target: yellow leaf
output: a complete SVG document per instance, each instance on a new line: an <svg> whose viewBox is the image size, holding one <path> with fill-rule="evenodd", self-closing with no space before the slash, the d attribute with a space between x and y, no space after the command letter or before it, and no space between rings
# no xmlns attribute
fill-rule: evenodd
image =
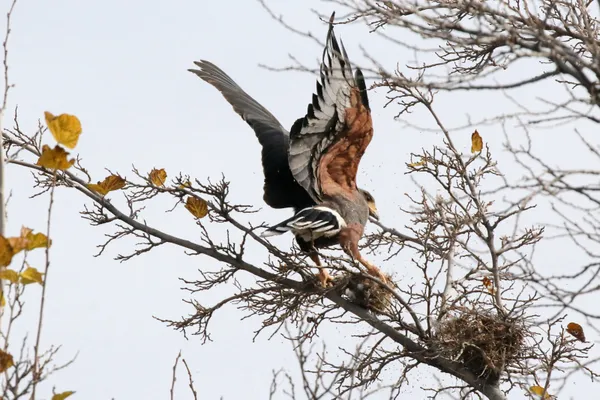
<svg viewBox="0 0 600 400"><path fill-rule="evenodd" d="M23 250L32 250L36 248L44 248L52 244L43 233L33 233L31 229L26 227L22 227L21 232L19 237L12 237L8 238L9 243L10 243L13 249L13 253L16 254Z"/></svg>
<svg viewBox="0 0 600 400"><path fill-rule="evenodd" d="M92 190L104 196L111 191L122 189L126 183L125 179L117 175L110 175L102 181L97 182L97 184L88 184L87 187Z"/></svg>
<svg viewBox="0 0 600 400"><path fill-rule="evenodd" d="M74 164L75 159L67 160L68 153L61 146L57 145L52 149L47 145L42 146L42 153L36 164L45 168L52 169L65 170L69 168Z"/></svg>
<svg viewBox="0 0 600 400"><path fill-rule="evenodd" d="M9 269L4 269L0 270L0 279L9 281L12 283L17 283L19 279L19 275L16 271Z"/></svg>
<svg viewBox="0 0 600 400"><path fill-rule="evenodd" d="M551 399L551 397L547 392L544 394L544 390L545 389L539 386L531 386L529 389L531 393L535 394L536 395L541 399L543 393L543 399Z"/></svg>
<svg viewBox="0 0 600 400"><path fill-rule="evenodd" d="M43 280L42 273L41 273L36 269L32 267L28 267L20 274L21 278L21 283L25 285L30 284L35 282L36 283L43 284Z"/></svg>
<svg viewBox="0 0 600 400"><path fill-rule="evenodd" d="M567 326L567 332L573 336L578 340L582 342L586 342L585 335L583 329L579 324L573 322L569 322Z"/></svg>
<svg viewBox="0 0 600 400"><path fill-rule="evenodd" d="M163 187L166 181L167 175L166 171L163 169L152 169L152 170L149 175L149 178L153 185L161 187Z"/></svg>
<svg viewBox="0 0 600 400"><path fill-rule="evenodd" d="M27 241L25 249L29 251L38 248L45 248L51 246L51 239L50 242L45 234L41 233L35 233L35 234L30 232L27 236Z"/></svg>
<svg viewBox="0 0 600 400"><path fill-rule="evenodd" d="M208 212L208 206L206 202L202 199L195 196L189 196L186 201L185 208L193 215L197 218L202 218L206 216Z"/></svg>
<svg viewBox="0 0 600 400"><path fill-rule="evenodd" d="M13 237L7 238L13 250L13 254L16 254L25 249L27 245L27 237L33 230L22 225L21 231L19 237Z"/></svg>
<svg viewBox="0 0 600 400"><path fill-rule="evenodd" d="M471 150L472 153L480 152L483 148L483 142L482 138L478 132L479 131L475 130L472 135L471 138L472 143Z"/></svg>
<svg viewBox="0 0 600 400"><path fill-rule="evenodd" d="M14 366L13 356L6 352L2 350L0 350L0 373L4 372L9 368L13 366Z"/></svg>
<svg viewBox="0 0 600 400"><path fill-rule="evenodd" d="M419 162L411 163L408 164L408 167L415 168L417 167L426 165L426 161L423 157Z"/></svg>
<svg viewBox="0 0 600 400"><path fill-rule="evenodd" d="M82 128L79 119L75 116L67 114L62 114L58 116L55 116L49 112L45 112L45 119L50 131L57 142L71 149L73 149L77 144L79 137L82 132Z"/></svg>
<svg viewBox="0 0 600 400"><path fill-rule="evenodd" d="M14 255L14 251L10 243L7 239L0 235L0 267L4 267L8 266L11 262Z"/></svg>
<svg viewBox="0 0 600 400"><path fill-rule="evenodd" d="M183 189L191 187L191 183L190 180L186 180L186 181L179 185L178 188L179 189Z"/></svg>
<svg viewBox="0 0 600 400"><path fill-rule="evenodd" d="M5 296L4 295L4 291L0 292L0 307L4 307L6 304Z"/></svg>
<svg viewBox="0 0 600 400"><path fill-rule="evenodd" d="M13 250L13 254L16 254L25 249L26 243L26 238L20 237L9 237L7 239Z"/></svg>
<svg viewBox="0 0 600 400"><path fill-rule="evenodd" d="M68 397L75 393L74 391L65 391L65 392L54 394L51 400L64 400Z"/></svg>

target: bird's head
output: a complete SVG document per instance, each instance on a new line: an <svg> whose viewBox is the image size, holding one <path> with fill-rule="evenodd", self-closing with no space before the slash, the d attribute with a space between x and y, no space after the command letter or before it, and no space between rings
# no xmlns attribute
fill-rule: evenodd
<svg viewBox="0 0 600 400"><path fill-rule="evenodd" d="M368 205L369 211L369 215L375 219L375 220L379 220L379 216L375 201L371 193L366 190L362 189L359 189L359 192L362 194L366 201Z"/></svg>

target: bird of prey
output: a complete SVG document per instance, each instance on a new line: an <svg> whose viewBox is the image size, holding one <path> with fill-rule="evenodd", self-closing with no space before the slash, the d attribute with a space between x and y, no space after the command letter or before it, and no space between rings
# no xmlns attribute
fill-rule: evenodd
<svg viewBox="0 0 600 400"><path fill-rule="evenodd" d="M262 147L262 162L264 174L264 202L274 208L294 208L294 216L266 230L263 237L293 231L300 249L308 254L319 268L319 279L324 286L332 279L321 264L316 249L338 244L355 259L365 266L370 273L385 280L379 269L363 258L358 249L358 244L369 216L379 219L374 199L370 193L356 186L356 174L360 160L373 134L367 91L362 73L358 67L354 76L344 47L339 45L333 30L333 13L331 19L320 71L321 78L306 115L296 121L289 133L270 112L250 96L216 65L204 60L193 62L199 69L188 70L218 89L235 110L253 129Z"/></svg>

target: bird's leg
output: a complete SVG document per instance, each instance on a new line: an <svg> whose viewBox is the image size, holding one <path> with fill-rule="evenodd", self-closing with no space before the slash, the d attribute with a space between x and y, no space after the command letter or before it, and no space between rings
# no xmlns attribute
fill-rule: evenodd
<svg viewBox="0 0 600 400"><path fill-rule="evenodd" d="M368 273L380 279L383 283L387 283L388 279L387 278L382 272L380 269L370 262L363 257L362 256L358 251L356 259L367 269Z"/></svg>
<svg viewBox="0 0 600 400"><path fill-rule="evenodd" d="M378 278L383 282L386 283L388 282L387 278L381 271L381 270L362 256L359 251L357 241L348 241L343 247L346 252L354 259L356 260L366 268L369 274Z"/></svg>
<svg viewBox="0 0 600 400"><path fill-rule="evenodd" d="M319 281L324 288L330 286L333 281L332 277L322 265L319 258L318 253L314 250L310 250L309 256L313 262L317 265L319 271L317 275Z"/></svg>

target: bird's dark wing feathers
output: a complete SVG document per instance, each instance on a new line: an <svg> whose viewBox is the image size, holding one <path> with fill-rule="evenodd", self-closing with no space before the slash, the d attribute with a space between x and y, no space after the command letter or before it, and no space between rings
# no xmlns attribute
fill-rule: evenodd
<svg viewBox="0 0 600 400"><path fill-rule="evenodd" d="M290 170L287 157L289 142L289 133L270 112L250 96L223 71L215 65L204 60L193 63L200 69L193 69L189 70L219 90L227 101L232 105L234 110L252 127L262 147L262 162L265 179L264 186L264 201L273 208L282 208L293 207L297 210L315 204L305 190L295 180Z"/></svg>
<svg viewBox="0 0 600 400"><path fill-rule="evenodd" d="M271 113L259 103L250 96L230 77L221 69L209 61L202 60L193 63L200 69L188 69L195 74L218 89L239 115L250 124L254 122L261 122L265 125L271 127L276 130L287 136L287 131Z"/></svg>

